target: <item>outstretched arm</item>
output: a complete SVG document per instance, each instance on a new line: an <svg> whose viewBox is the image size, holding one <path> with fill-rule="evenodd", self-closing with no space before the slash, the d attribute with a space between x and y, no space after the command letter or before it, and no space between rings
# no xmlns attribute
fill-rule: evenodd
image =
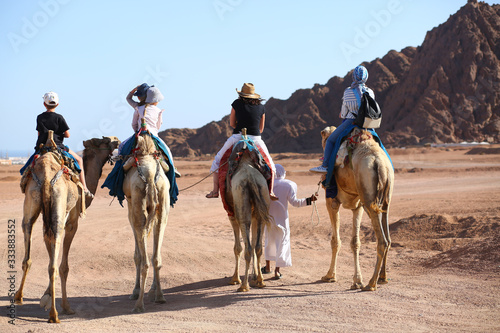
<svg viewBox="0 0 500 333"><path fill-rule="evenodd" d="M139 86L138 86L129 92L129 93L126 98L128 104L134 108L136 108L137 107L139 103L133 100L133 95L137 90Z"/></svg>

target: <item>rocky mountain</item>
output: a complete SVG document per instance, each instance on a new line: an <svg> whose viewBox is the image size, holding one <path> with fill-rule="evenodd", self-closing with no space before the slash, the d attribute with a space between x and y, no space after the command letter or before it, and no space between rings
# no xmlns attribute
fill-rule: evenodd
<svg viewBox="0 0 500 333"><path fill-rule="evenodd" d="M362 64L370 71L368 84L375 92L376 98L383 111L382 127L377 131L386 146L398 146L429 143L450 143L464 141L477 141L500 142L500 5L491 6L485 3L469 0L469 2L442 24L428 32L422 45L418 47L407 47L399 52L392 50L383 57ZM327 125L337 125L341 122L338 117L343 90L351 84L351 71L342 78L335 76L324 85L317 84L310 89L299 89L286 100L271 98L266 102L266 126L263 137L271 153L288 152L320 152L319 131ZM212 122L198 129L170 129L159 133L176 156L196 156L215 153L231 133L228 116L217 122Z"/></svg>

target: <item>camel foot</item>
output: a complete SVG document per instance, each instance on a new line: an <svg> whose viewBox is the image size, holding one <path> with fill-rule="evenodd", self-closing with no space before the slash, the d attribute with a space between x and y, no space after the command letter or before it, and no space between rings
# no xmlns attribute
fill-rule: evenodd
<svg viewBox="0 0 500 333"><path fill-rule="evenodd" d="M145 310L144 306L136 306L132 311L132 313L141 313L145 312Z"/></svg>
<svg viewBox="0 0 500 333"><path fill-rule="evenodd" d="M67 315L71 315L75 314L75 311L70 308L65 309L64 307L62 310L62 313Z"/></svg>
<svg viewBox="0 0 500 333"><path fill-rule="evenodd" d="M60 323L60 321L58 317L59 316L50 316L48 322L49 323Z"/></svg>
<svg viewBox="0 0 500 333"><path fill-rule="evenodd" d="M154 289L150 289L147 295L149 301L154 302L156 298L156 290Z"/></svg>
<svg viewBox="0 0 500 333"><path fill-rule="evenodd" d="M155 303L159 303L161 304L166 303L166 300L163 294L159 295L157 295L154 300Z"/></svg>
<svg viewBox="0 0 500 333"><path fill-rule="evenodd" d="M333 282L337 282L336 278L334 277L323 276L321 279L321 281L325 282L329 282L329 283Z"/></svg>
<svg viewBox="0 0 500 333"><path fill-rule="evenodd" d="M133 292L129 297L129 299L132 300L137 300L139 296L139 290L136 291L135 288Z"/></svg>
<svg viewBox="0 0 500 333"><path fill-rule="evenodd" d="M14 299L15 304L18 305L22 305L23 303L23 297L22 295L18 296L17 292Z"/></svg>
<svg viewBox="0 0 500 333"><path fill-rule="evenodd" d="M383 284L388 284L389 282L390 281L386 278L379 278L377 283L382 285Z"/></svg>
<svg viewBox="0 0 500 333"><path fill-rule="evenodd" d="M237 285L241 284L241 279L238 277L234 277L230 280L229 285Z"/></svg>
<svg viewBox="0 0 500 333"><path fill-rule="evenodd" d="M241 286L236 290L239 292L248 292L250 290L248 286Z"/></svg>
<svg viewBox="0 0 500 333"><path fill-rule="evenodd" d="M44 294L40 300L40 307L45 309L43 310L47 311L51 306L51 295L47 294Z"/></svg>
<svg viewBox="0 0 500 333"><path fill-rule="evenodd" d="M376 291L377 289L375 285L375 287L369 286L371 285L367 285L360 290L365 291Z"/></svg>
<svg viewBox="0 0 500 333"><path fill-rule="evenodd" d="M262 288L266 287L265 283L262 281L258 282L257 281L256 287L261 288Z"/></svg>
<svg viewBox="0 0 500 333"><path fill-rule="evenodd" d="M352 290L362 289L363 287L362 283L353 283L350 288Z"/></svg>

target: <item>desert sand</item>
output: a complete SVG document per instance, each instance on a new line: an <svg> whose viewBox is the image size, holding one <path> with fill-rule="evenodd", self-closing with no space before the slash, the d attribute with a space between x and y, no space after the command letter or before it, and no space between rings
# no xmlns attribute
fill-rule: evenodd
<svg viewBox="0 0 500 333"><path fill-rule="evenodd" d="M150 332L165 331L188 332L266 332L289 331L336 332L499 332L500 325L500 155L484 152L468 155L469 148L426 148L390 149L396 171L394 192L390 212L392 247L389 253L388 270L389 283L372 292L350 291L354 262L349 245L351 232L351 212L341 208L341 247L337 269L338 283L324 283L319 280L328 271L331 255L330 245L331 229L322 188L318 204L319 220L312 207L290 208L293 267L281 268L283 279L271 280L272 275L265 275L266 288L252 288L248 293L237 293L237 286L227 285L234 267L232 230L220 201L203 197L211 187L210 179L182 192L169 217L163 248L162 284L167 303L157 304L145 300L146 313L131 314L134 302L128 298L133 289L135 274L133 258L134 242L126 207L122 207L101 188L80 225L71 249L68 288L69 301L76 315L60 314L61 324L47 324L48 313L39 307L39 300L48 285L48 256L43 241L41 216L34 227L32 249L33 264L26 283L24 305L15 307L15 325L9 324L8 309L7 225L9 220L15 220L16 240L15 284L17 289L21 280L24 249L21 225L23 198L19 185L18 166L0 166L0 200L2 267L0 331L5 332ZM317 190L319 176L306 171L318 163L319 154L274 154L273 158L287 169L287 178L297 182L299 197L309 196ZM365 214L362 224L361 265L365 284L372 275L375 262L375 244L369 220ZM178 160L176 166L183 175L178 181L180 190L207 176L211 160L207 158L198 160ZM60 281L56 287L60 303ZM147 289L152 281L151 267ZM107 165L103 177L112 169Z"/></svg>

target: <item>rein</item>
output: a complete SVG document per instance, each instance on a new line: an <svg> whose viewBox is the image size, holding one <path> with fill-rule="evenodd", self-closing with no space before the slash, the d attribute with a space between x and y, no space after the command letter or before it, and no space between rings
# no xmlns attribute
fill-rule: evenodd
<svg viewBox="0 0 500 333"><path fill-rule="evenodd" d="M316 201L313 201L312 204L311 221L312 226L315 227L319 225L320 223L320 218L318 209L316 203ZM319 192L320 186L322 181L320 180L317 185L318 185L318 187L314 195L317 197L319 197ZM314 222L314 214L316 211L316 214L318 222L315 225Z"/></svg>

